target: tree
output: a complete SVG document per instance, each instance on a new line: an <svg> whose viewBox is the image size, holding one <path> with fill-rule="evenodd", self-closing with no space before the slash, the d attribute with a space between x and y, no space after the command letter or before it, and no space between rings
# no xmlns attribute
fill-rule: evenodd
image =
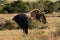
<svg viewBox="0 0 60 40"><path fill-rule="evenodd" d="M5 5L6 4L7 4L6 0L0 0L0 13L4 12L3 9Z"/></svg>
<svg viewBox="0 0 60 40"><path fill-rule="evenodd" d="M55 4L55 10L56 12L60 12L60 1L56 1Z"/></svg>
<svg viewBox="0 0 60 40"><path fill-rule="evenodd" d="M47 13L52 13L54 10L54 3L50 1L45 1L44 6L44 11Z"/></svg>

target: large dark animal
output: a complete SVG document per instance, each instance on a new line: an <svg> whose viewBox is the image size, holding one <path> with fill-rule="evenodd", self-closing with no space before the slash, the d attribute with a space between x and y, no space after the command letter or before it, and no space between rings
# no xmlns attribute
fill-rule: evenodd
<svg viewBox="0 0 60 40"><path fill-rule="evenodd" d="M44 24L46 24L46 19L44 14L40 13L41 12L37 9L35 9L25 14L21 14L17 15L12 19L15 20L16 24L17 22L18 24L23 30L27 35L28 33L28 19L29 19L33 18L39 21Z"/></svg>

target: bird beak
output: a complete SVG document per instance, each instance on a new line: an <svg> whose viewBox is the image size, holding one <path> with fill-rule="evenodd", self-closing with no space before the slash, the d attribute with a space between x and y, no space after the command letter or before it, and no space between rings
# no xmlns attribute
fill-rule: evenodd
<svg viewBox="0 0 60 40"><path fill-rule="evenodd" d="M33 20L33 17L30 18Z"/></svg>

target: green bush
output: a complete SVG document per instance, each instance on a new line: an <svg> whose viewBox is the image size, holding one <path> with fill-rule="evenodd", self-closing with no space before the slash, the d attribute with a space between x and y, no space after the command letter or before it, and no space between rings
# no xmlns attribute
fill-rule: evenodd
<svg viewBox="0 0 60 40"><path fill-rule="evenodd" d="M14 2L9 4L5 4L5 7L2 9L8 12L9 13L16 13L27 12L31 10L32 9L31 4L32 3L26 2L18 1L14 1Z"/></svg>
<svg viewBox="0 0 60 40"><path fill-rule="evenodd" d="M6 6L0 7L0 12L4 12L13 13L19 13L24 12L22 13L27 12L28 12L32 10L33 9L40 9L40 10L45 12L48 13L52 13L53 11L57 11L55 12L59 11L60 13L60 1L53 2L49 1L45 0L47 1L41 0L40 0L36 2L24 2L21 0L17 0L19 1L15 1L11 3L9 3L3 4Z"/></svg>
<svg viewBox="0 0 60 40"><path fill-rule="evenodd" d="M47 13L52 13L54 10L54 3L50 1L45 1L44 6L44 11Z"/></svg>
<svg viewBox="0 0 60 40"><path fill-rule="evenodd" d="M47 28L47 25L40 23L40 21L38 21L35 19L32 20L31 18L28 22L29 22L29 29L34 29L32 28L39 29L43 29Z"/></svg>
<svg viewBox="0 0 60 40"><path fill-rule="evenodd" d="M55 7L53 8L55 8L55 12L60 12L60 1L56 1L55 3Z"/></svg>
<svg viewBox="0 0 60 40"><path fill-rule="evenodd" d="M4 28L11 29L16 29L20 26L16 25L18 24L9 20L6 20L6 22Z"/></svg>
<svg viewBox="0 0 60 40"><path fill-rule="evenodd" d="M0 30L4 30L5 28L4 29L4 24L1 23L0 26Z"/></svg>
<svg viewBox="0 0 60 40"><path fill-rule="evenodd" d="M43 5L42 7L43 4L39 2L29 2L17 1L13 1L15 2L5 4L4 8L3 9L3 10L8 12L9 13L16 13L27 12L31 11L33 9L37 8L42 10L43 8L42 9Z"/></svg>

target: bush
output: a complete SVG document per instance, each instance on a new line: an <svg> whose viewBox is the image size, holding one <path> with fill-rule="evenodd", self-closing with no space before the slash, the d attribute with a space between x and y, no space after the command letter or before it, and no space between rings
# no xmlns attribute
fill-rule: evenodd
<svg viewBox="0 0 60 40"><path fill-rule="evenodd" d="M16 13L27 12L31 10L31 6L29 2L24 2L20 1L22 2L18 1L14 1L14 2L9 4L5 4L5 7L2 9L8 12L9 13Z"/></svg>
<svg viewBox="0 0 60 40"><path fill-rule="evenodd" d="M9 13L19 13L24 12L28 12L33 9L37 8L43 10L43 5L42 7L43 4L39 2L29 2L17 1L13 1L15 2L5 4L4 8L3 9L3 10L8 12Z"/></svg>
<svg viewBox="0 0 60 40"><path fill-rule="evenodd" d="M39 10L43 11L47 13L52 13L53 11L60 12L60 1L53 2L49 1L45 0L47 1L41 0L40 0L36 2L24 2L20 0L16 1L15 1L11 3L8 3L4 4L4 6L0 8L0 12L4 12L13 13L19 13L24 12L22 13L27 12L28 12L33 9L41 9Z"/></svg>
<svg viewBox="0 0 60 40"><path fill-rule="evenodd" d="M4 26L6 26L4 24L6 23L0 19L0 30L5 30Z"/></svg>
<svg viewBox="0 0 60 40"><path fill-rule="evenodd" d="M11 29L17 29L18 27L18 25L16 23L9 20L6 20L6 22L4 28Z"/></svg>
<svg viewBox="0 0 60 40"><path fill-rule="evenodd" d="M50 1L45 1L44 6L45 4L44 11L47 13L52 13L54 10L54 3Z"/></svg>
<svg viewBox="0 0 60 40"><path fill-rule="evenodd" d="M55 4L55 12L60 12L60 1L56 1Z"/></svg>
<svg viewBox="0 0 60 40"><path fill-rule="evenodd" d="M47 26L43 24L42 24L38 21L34 19L32 20L31 18L29 21L29 29L34 29L32 28L39 29L43 29L47 28Z"/></svg>
<svg viewBox="0 0 60 40"><path fill-rule="evenodd" d="M5 4L5 5L2 10L4 10L1 12L5 11L3 12L7 11L9 13L19 13L24 12L22 13L26 12L30 12L29 11L36 8L41 10L42 11L46 12L47 13L51 13L55 10L60 10L60 7L59 9L60 6L57 8L56 6L58 6L57 4L59 3L59 6L60 4L60 2L55 2L56 3L49 1L40 0L36 2L24 2L19 0L17 1L13 1L15 2ZM55 5L55 6L54 6L54 5Z"/></svg>
<svg viewBox="0 0 60 40"><path fill-rule="evenodd" d="M4 24L1 23L0 26L0 30L4 30L5 28L4 29Z"/></svg>

